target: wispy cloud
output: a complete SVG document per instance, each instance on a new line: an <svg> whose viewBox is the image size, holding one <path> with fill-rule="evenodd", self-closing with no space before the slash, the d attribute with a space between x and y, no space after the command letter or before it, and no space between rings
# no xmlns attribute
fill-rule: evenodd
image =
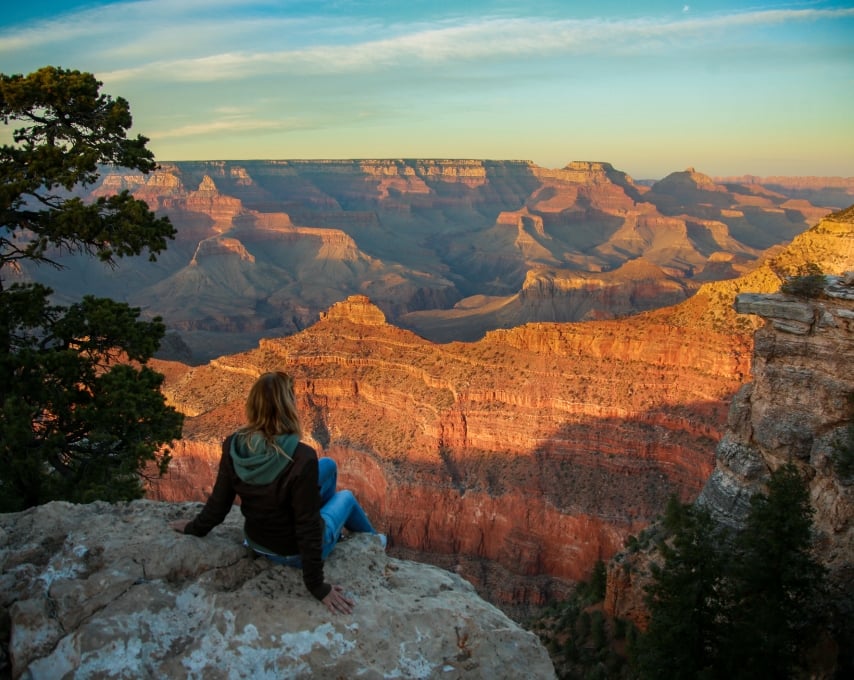
<svg viewBox="0 0 854 680"><path fill-rule="evenodd" d="M133 101L135 123L155 142L157 156L212 158L228 154L358 157L362 155L451 153L476 157L533 157L542 164L562 163L575 153L633 155L643 170L690 157L692 164L717 163L726 156L765 158L774 144L812 160L818 172L850 172L850 87L853 53L850 39L854 5L840 0L770 0L733 12L731 0L671 3L666 13L643 15L643 3L590 3L548 2L548 17L536 9L544 3L436 0L431 3L351 0L86 0L86 9L66 11L43 20L8 25L15 13L0 13L0 71L27 72L49 63L93 72L112 91ZM829 106L815 107L814 97L793 97L792 92L822 93ZM32 4L33 13L46 13L48 5Z"/></svg>
<svg viewBox="0 0 854 680"><path fill-rule="evenodd" d="M501 19L495 18L459 25L443 25L406 32L396 27L400 34L392 37L341 44L325 43L285 50L254 50L247 48L212 52L203 56L151 61L102 74L109 81L139 78L191 81L227 80L272 73L327 74L375 71L402 65L430 65L462 61L536 58L560 54L609 54L653 52L666 48L695 46L698 40L710 40L712 35L723 36L730 30L777 24L854 17L853 9L769 10L700 17L693 13L676 19L636 19L623 21L598 19L549 21L530 18Z"/></svg>
<svg viewBox="0 0 854 680"><path fill-rule="evenodd" d="M317 124L295 119L285 120L273 120L238 118L221 118L211 121L191 124L154 132L149 135L152 140L182 138L227 133L253 133L261 131L268 132L280 132L311 129L318 127Z"/></svg>
<svg viewBox="0 0 854 680"><path fill-rule="evenodd" d="M45 20L0 31L0 54L24 50L35 50L57 45L68 45L75 49L99 51L107 58L125 58L142 57L150 59L153 54L210 53L219 45L237 40L248 45L256 44L259 36L291 33L305 28L301 19L236 13L250 11L255 3L220 0L201 2L194 0L144 0L137 2L115 3L67 13Z"/></svg>
<svg viewBox="0 0 854 680"><path fill-rule="evenodd" d="M854 8L826 9L778 9L704 15L685 11L674 18L592 19L547 20L524 16L513 18L490 17L473 20L385 24L380 18L330 17L280 17L259 15L272 6L261 3L248 4L234 0L143 0L76 12L0 35L0 54L32 50L58 43L92 51L91 58L102 62L98 75L111 82L132 79L206 82L277 73L326 74L377 71L399 65L429 65L462 61L536 58L553 55L636 53L661 50L662 46L687 48L714 35L726 39L727 30L854 16ZM246 9L256 7L256 14L247 16ZM231 10L244 12L240 17L231 14Z"/></svg>

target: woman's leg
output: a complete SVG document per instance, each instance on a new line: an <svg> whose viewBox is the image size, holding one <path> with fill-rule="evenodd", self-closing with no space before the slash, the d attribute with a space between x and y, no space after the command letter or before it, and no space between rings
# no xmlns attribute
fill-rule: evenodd
<svg viewBox="0 0 854 680"><path fill-rule="evenodd" d="M318 484L320 489L321 505L325 504L332 498L335 493L337 485L337 465L333 459L326 457L318 458Z"/></svg>
<svg viewBox="0 0 854 680"><path fill-rule="evenodd" d="M324 520L325 526L323 541L323 550L322 557L325 561L340 537L342 528L355 532L376 533L367 516L350 490L343 490L334 494L332 498L322 506L320 513Z"/></svg>

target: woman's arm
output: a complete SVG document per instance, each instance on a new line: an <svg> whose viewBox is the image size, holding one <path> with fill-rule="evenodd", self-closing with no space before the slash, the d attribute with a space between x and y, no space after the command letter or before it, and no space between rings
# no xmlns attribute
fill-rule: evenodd
<svg viewBox="0 0 854 680"><path fill-rule="evenodd" d="M330 594L332 587L324 581L322 553L323 535L323 521L320 515L320 497L318 485L318 463L316 453L310 447L306 447L309 452L305 463L295 476L291 500L295 523L295 532L301 557L304 583L313 596L322 601Z"/></svg>
<svg viewBox="0 0 854 680"><path fill-rule="evenodd" d="M232 478L232 470L229 451L231 437L228 437L223 444L221 458L216 480L212 491L205 505L196 518L179 526L183 520L171 523L172 528L183 533L199 536L204 536L223 521L231 509L236 493Z"/></svg>

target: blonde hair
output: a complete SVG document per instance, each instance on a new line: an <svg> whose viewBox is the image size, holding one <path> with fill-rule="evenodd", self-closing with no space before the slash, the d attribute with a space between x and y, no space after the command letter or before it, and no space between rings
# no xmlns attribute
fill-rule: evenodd
<svg viewBox="0 0 854 680"><path fill-rule="evenodd" d="M293 378L282 371L264 373L253 385L249 392L245 408L247 424L238 430L251 444L260 439L277 450L283 453L275 440L278 435L295 434L301 437L302 431L296 407ZM253 437L256 433L259 437Z"/></svg>

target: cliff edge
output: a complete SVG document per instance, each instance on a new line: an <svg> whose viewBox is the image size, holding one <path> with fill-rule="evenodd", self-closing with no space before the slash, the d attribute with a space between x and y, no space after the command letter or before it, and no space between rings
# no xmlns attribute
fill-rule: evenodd
<svg viewBox="0 0 854 680"><path fill-rule="evenodd" d="M480 678L555 677L547 652L535 635L522 629L494 607L481 600L470 585L457 575L433 567L389 558L372 537L357 534L341 542L325 565L327 580L346 586L358 604L351 616L333 616L304 590L300 571L256 558L242 547L242 521L237 507L206 539L180 535L168 529L168 521L197 513L198 504L138 501L113 505L100 502L87 505L54 502L19 513L0 515L0 572L5 672L15 678L100 677L272 678L333 677Z"/></svg>
<svg viewBox="0 0 854 680"><path fill-rule="evenodd" d="M755 333L752 380L741 388L730 405L727 428L716 449L716 466L696 500L721 523L732 528L743 528L754 493L763 492L772 472L789 462L797 466L808 485L816 535L815 556L827 568L830 581L840 596L854 602L854 481L849 474L840 472L835 460L843 447L849 447L854 383L854 273L827 277L823 295L813 298L782 294L739 294L735 303L736 312L757 315L765 324ZM654 543L648 547L643 539L641 552L630 549L617 555L609 566L605 608L608 613L644 626L647 618L643 587L650 582L650 563L659 560Z"/></svg>
<svg viewBox="0 0 854 680"><path fill-rule="evenodd" d="M698 499L720 522L738 528L746 518L752 494L763 489L770 473L789 461L797 465L808 482L819 539L817 554L833 575L841 569L848 575L854 562L854 487L851 480L839 474L833 461L841 442L845 442L852 416L850 402L854 386L854 271L842 277L830 277L822 298L813 299L782 294L740 294L734 303L738 313L759 315L766 324L756 332L753 365L754 381L743 386L731 404L726 434L718 444L716 467Z"/></svg>

